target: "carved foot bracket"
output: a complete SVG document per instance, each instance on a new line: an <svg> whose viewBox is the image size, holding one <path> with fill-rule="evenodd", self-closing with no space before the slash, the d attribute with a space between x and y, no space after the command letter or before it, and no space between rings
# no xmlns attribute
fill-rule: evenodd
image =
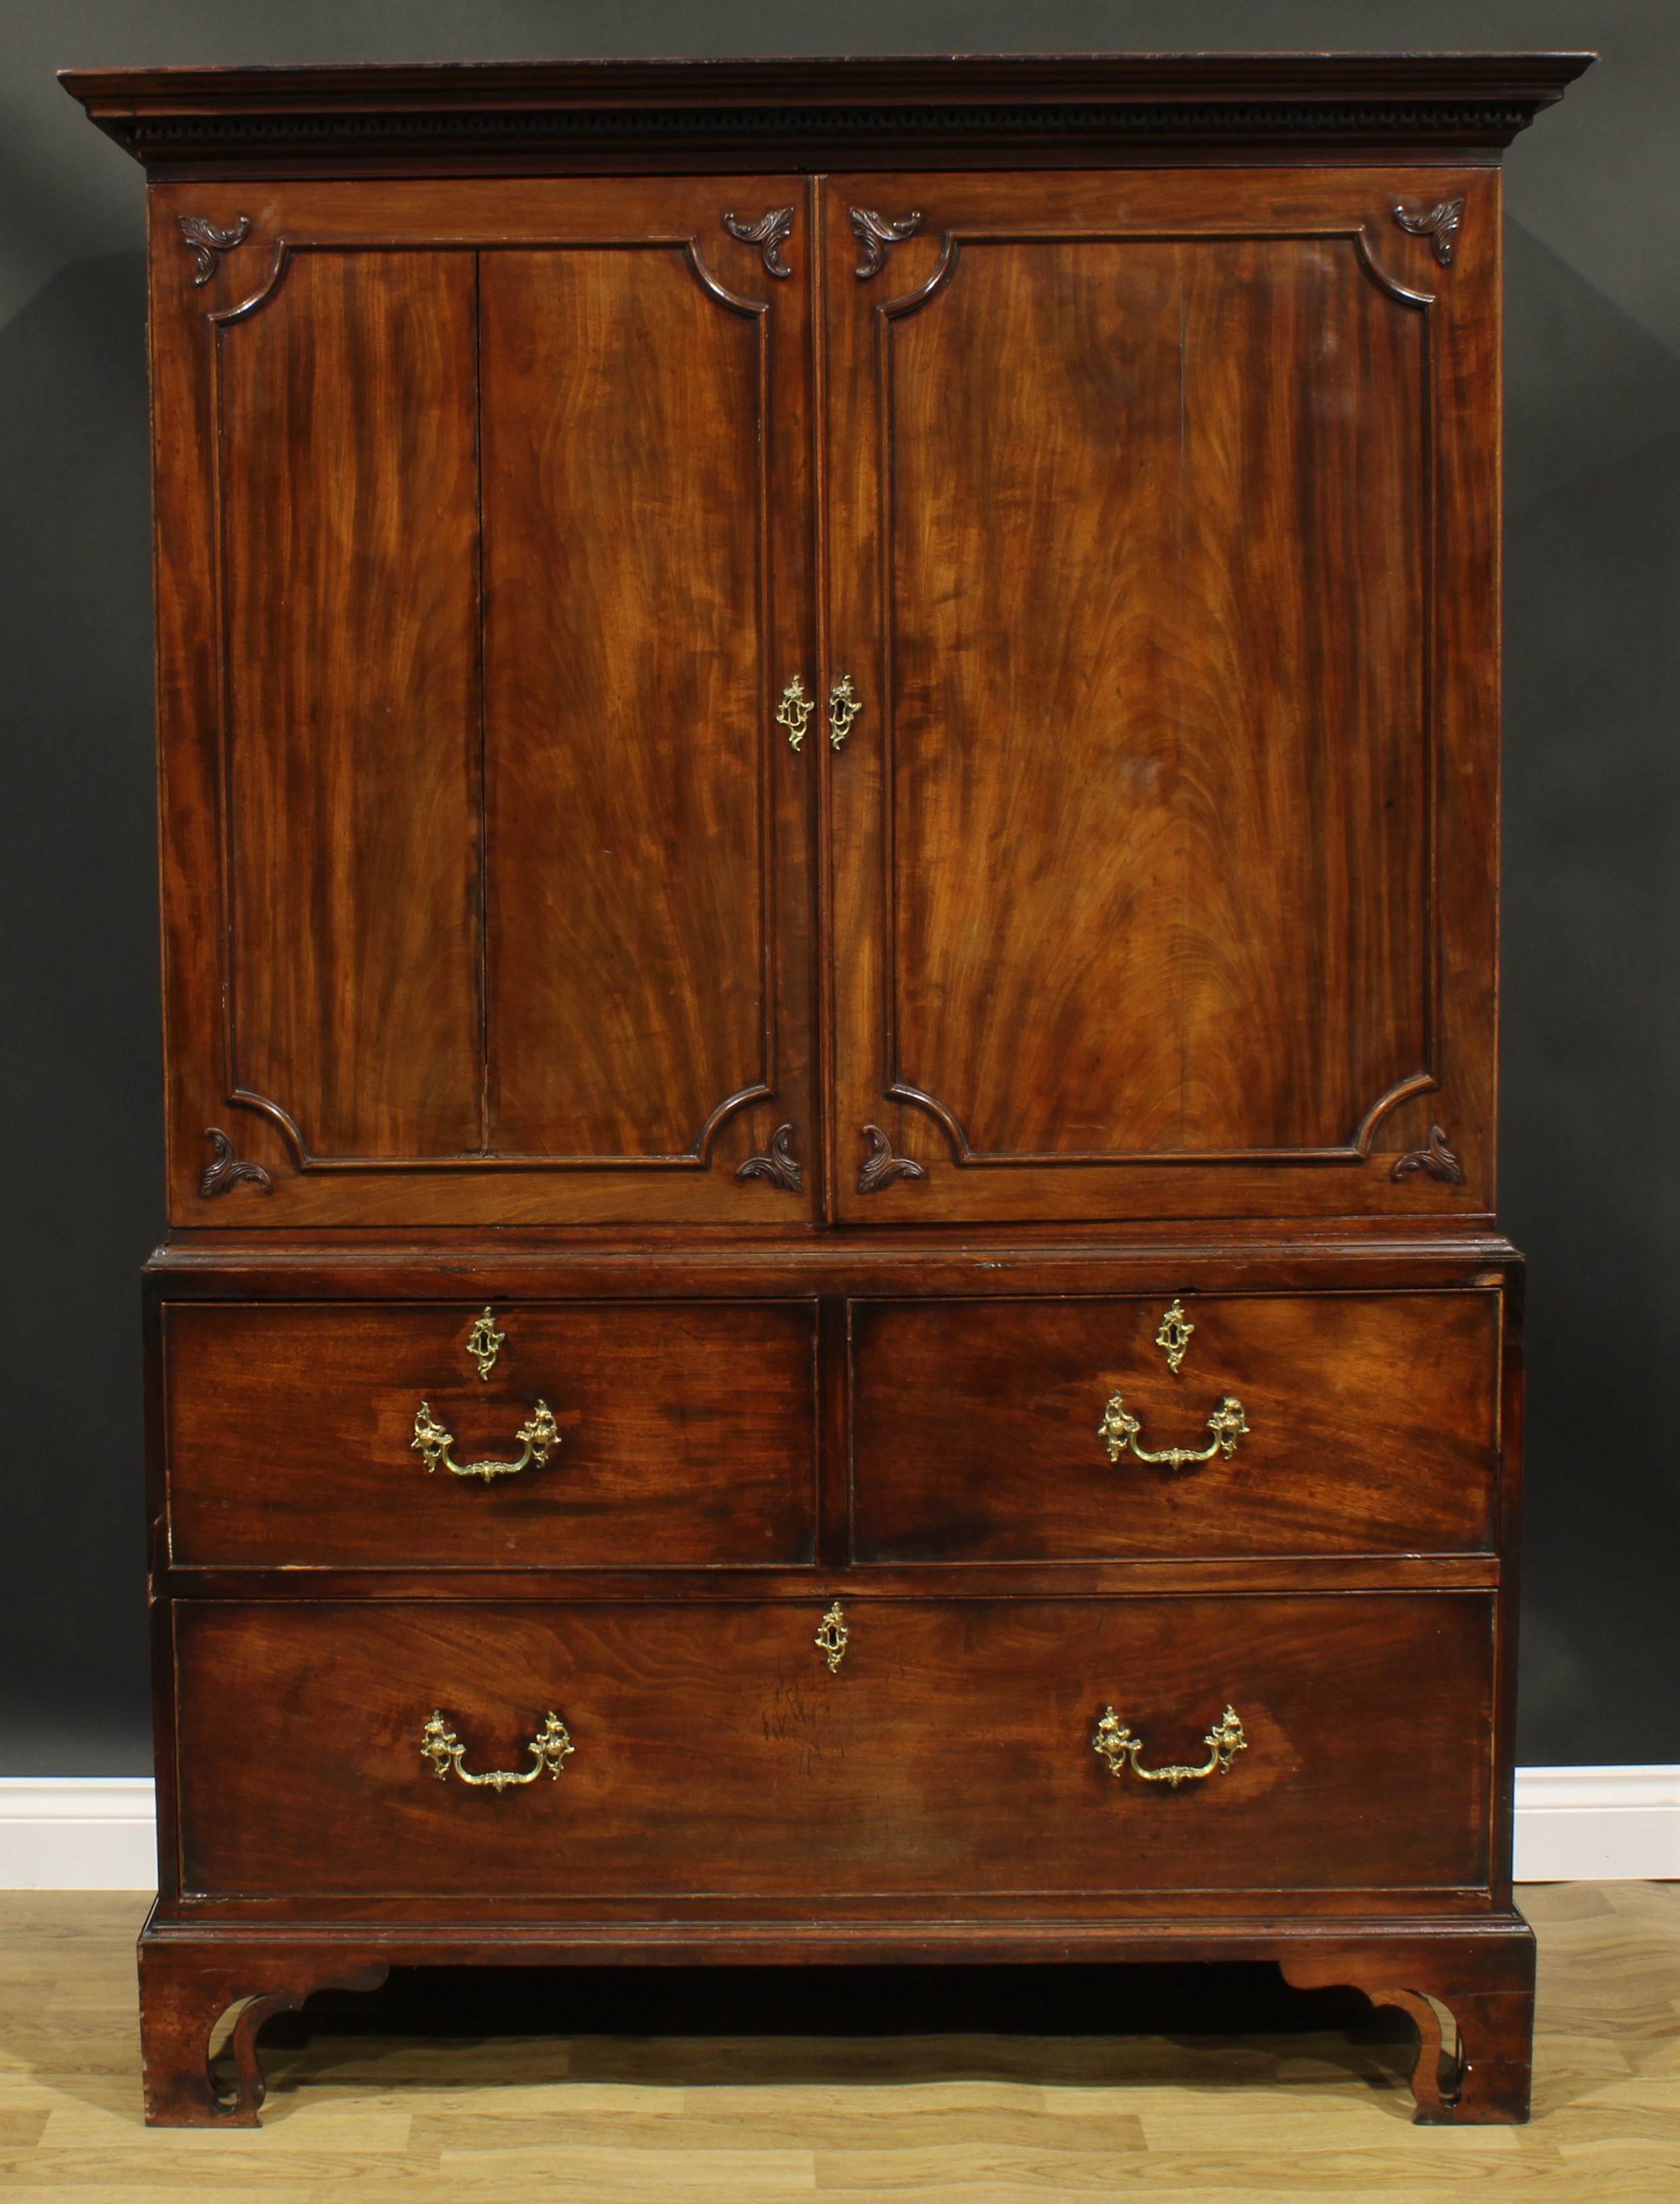
<svg viewBox="0 0 1680 2204"><path fill-rule="evenodd" d="M266 2089L256 2049L257 2033L272 2013L300 2008L313 1992L327 1988L365 1992L378 1988L389 1972L388 1963L336 1956L326 1949L282 1944L219 1946L212 1948L143 1937L139 1948L140 2023L145 2120L149 2126L257 2128ZM224 2052L234 2074L231 2088L212 2075L209 2053L217 2023L234 2006L241 2007Z"/></svg>
<svg viewBox="0 0 1680 2204"><path fill-rule="evenodd" d="M1523 1928L1484 1937L1321 1948L1309 1944L1290 1950L1279 1961L1286 1982L1302 1989L1347 1986L1359 1989L1375 2005L1407 2013L1419 2030L1419 2049L1411 2079L1417 2124L1523 2123L1529 2118L1533 2032L1535 1946L1531 1933ZM1445 2008L1457 2039L1451 2041L1439 2008Z"/></svg>

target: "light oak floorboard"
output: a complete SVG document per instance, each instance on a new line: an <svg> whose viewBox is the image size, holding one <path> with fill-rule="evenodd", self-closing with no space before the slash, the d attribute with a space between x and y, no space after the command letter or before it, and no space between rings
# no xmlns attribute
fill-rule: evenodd
<svg viewBox="0 0 1680 2204"><path fill-rule="evenodd" d="M806 2197L822 2204L1038 2204L1156 2196L1184 2204L1309 2199L1322 2204L1680 2204L1680 1884L1530 1886L1522 1898L1541 1944L1535 2118L1529 2128L1413 2128L1404 2047L1328 2035L1190 2039L1001 2037L413 2040L348 2037L264 2051L271 2091L260 2131L145 2130L140 2123L132 1946L145 1901L118 1893L0 1893L0 2198L15 2204L752 2204Z"/></svg>

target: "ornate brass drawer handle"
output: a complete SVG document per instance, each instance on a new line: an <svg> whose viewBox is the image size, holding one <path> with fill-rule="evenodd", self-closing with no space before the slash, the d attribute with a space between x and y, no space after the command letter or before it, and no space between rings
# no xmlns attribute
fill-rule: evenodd
<svg viewBox="0 0 1680 2204"><path fill-rule="evenodd" d="M559 1778L566 1759L575 1751L565 1724L553 1709L549 1711L542 1731L526 1746L535 1763L528 1772L493 1771L472 1774L461 1765L466 1747L447 1725L442 1709L435 1709L424 1725L421 1745L423 1756L431 1762L439 1781L446 1780L451 1767L462 1782L472 1787L491 1787L499 1793L506 1788L531 1784L545 1769L551 1778Z"/></svg>
<svg viewBox="0 0 1680 2204"><path fill-rule="evenodd" d="M1219 1722L1204 1736L1210 1757L1199 1767L1176 1764L1152 1769L1143 1767L1138 1761L1144 1742L1120 1721L1112 1704L1106 1709L1089 1744L1118 1780L1128 1766L1135 1775L1148 1782L1165 1782L1175 1789L1184 1781L1202 1780L1216 1772L1227 1774L1236 1754L1248 1747L1242 1724L1229 1703Z"/></svg>
<svg viewBox="0 0 1680 2204"><path fill-rule="evenodd" d="M454 1436L431 1415L428 1403L423 1400L415 1416L412 1449L424 1455L429 1474L443 1466L460 1478L478 1477L488 1482L497 1477L519 1472L531 1461L545 1466L549 1451L561 1443L561 1433L545 1401L539 1400L531 1416L515 1435L523 1449L517 1460L484 1460L460 1465L450 1457Z"/></svg>
<svg viewBox="0 0 1680 2204"><path fill-rule="evenodd" d="M1208 1419L1207 1425L1213 1436L1206 1448L1146 1450L1137 1443L1142 1422L1125 1409L1122 1395L1117 1391L1108 1400L1097 1432L1106 1446L1111 1463L1118 1463L1127 1447L1139 1461L1152 1465L1164 1464L1176 1471L1188 1465L1208 1461L1218 1452L1228 1459L1233 1458L1238 1437L1249 1432L1242 1404L1235 1396L1225 1396Z"/></svg>

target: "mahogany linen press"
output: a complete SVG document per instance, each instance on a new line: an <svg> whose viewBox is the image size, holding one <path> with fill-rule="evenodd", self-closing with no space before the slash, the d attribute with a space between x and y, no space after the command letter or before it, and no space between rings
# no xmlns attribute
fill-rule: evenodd
<svg viewBox="0 0 1680 2204"><path fill-rule="evenodd" d="M1585 56L1364 56L651 62L70 72L67 87L148 169L170 1229L146 1271L160 1886L140 1949L147 2118L162 2124L256 2124L261 2021L324 1986L371 1988L394 1964L1265 1959L1297 1986L1351 1984L1416 2020L1420 2119L1526 2117L1535 1949L1510 1884L1522 1272L1494 1222L1500 149L1587 64ZM235 2006L231 2084L211 2077L211 2031Z"/></svg>

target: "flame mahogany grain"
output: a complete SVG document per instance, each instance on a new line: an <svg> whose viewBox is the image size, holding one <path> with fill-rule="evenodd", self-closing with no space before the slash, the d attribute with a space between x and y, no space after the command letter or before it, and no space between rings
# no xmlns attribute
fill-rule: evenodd
<svg viewBox="0 0 1680 2204"><path fill-rule="evenodd" d="M364 1306L173 1307L165 1315L170 1554L181 1567L251 1568L798 1566L814 1558L816 1303L733 1303L504 1308L505 1342L489 1383L478 1380L463 1348L476 1306L399 1311ZM421 1399L456 1437L455 1461L518 1457L513 1435L541 1398L552 1410L561 1437L548 1461L488 1482L427 1471L411 1443Z"/></svg>
<svg viewBox="0 0 1680 2204"><path fill-rule="evenodd" d="M877 1900L918 1902L941 1913L1026 1900L1038 1914L1199 1913L1215 1893L1245 1911L1356 1887L1424 1906L1489 1882L1493 1615L1486 1594L1445 1593L1062 1601L853 1601L844 1659L832 1674L815 1643L827 1587L800 1602L490 1607L462 1602L183 1601L176 1606L183 1899L540 1899L642 1905L682 1899L749 1922L768 1904L868 1917ZM1089 1740L1109 1702L1145 1737L1144 1765L1205 1761L1202 1736L1232 1704L1249 1739L1228 1774L1173 1787L1110 1774ZM421 1725L436 1705L465 1742L469 1769L529 1770L526 1744L555 1709L576 1747L561 1777L499 1793L438 1780L419 1752ZM223 1717L229 1693L242 1710L231 1735Z"/></svg>
<svg viewBox="0 0 1680 2204"><path fill-rule="evenodd" d="M852 1311L852 1497L859 1561L1071 1561L1131 1555L1489 1551L1496 1537L1500 1311L1493 1293L1449 1295L1191 1297L1194 1337L1176 1378L1154 1340L1163 1303L1113 1301L854 1304ZM1208 1445L1207 1415L1226 1394L1241 1400L1249 1426L1232 1455L1178 1470L1107 1456L1096 1424L1114 1389L1144 1425L1137 1443L1148 1451Z"/></svg>

